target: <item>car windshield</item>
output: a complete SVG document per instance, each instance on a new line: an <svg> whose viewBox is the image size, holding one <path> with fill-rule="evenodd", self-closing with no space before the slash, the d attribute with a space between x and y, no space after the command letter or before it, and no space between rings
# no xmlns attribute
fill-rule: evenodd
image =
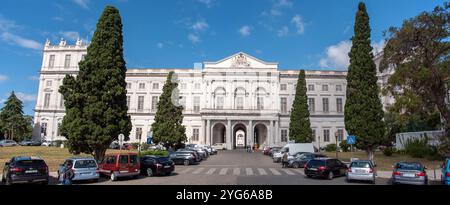
<svg viewBox="0 0 450 205"><path fill-rule="evenodd" d="M325 166L326 164L324 160L311 160L308 162L308 166L310 167L314 167Z"/></svg>
<svg viewBox="0 0 450 205"><path fill-rule="evenodd" d="M96 168L97 166L96 162L94 161L96 160L77 160L75 163L74 169L75 168Z"/></svg>
<svg viewBox="0 0 450 205"><path fill-rule="evenodd" d="M19 165L34 166L41 166L45 165L45 162L42 160L19 160L21 161L17 161L16 164Z"/></svg>
<svg viewBox="0 0 450 205"><path fill-rule="evenodd" d="M170 160L169 157L158 157L160 158L156 158L156 161L160 163L169 161Z"/></svg>
<svg viewBox="0 0 450 205"><path fill-rule="evenodd" d="M420 171L424 168L423 167L421 164L417 163L398 163L396 166L397 169L408 170L416 170Z"/></svg>
<svg viewBox="0 0 450 205"><path fill-rule="evenodd" d="M350 166L350 167L361 168L371 168L370 163L368 162L352 162Z"/></svg>

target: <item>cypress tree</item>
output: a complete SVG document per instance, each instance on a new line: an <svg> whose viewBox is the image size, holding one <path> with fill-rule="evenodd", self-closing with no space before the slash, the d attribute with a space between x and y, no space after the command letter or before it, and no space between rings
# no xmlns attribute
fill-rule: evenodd
<svg viewBox="0 0 450 205"><path fill-rule="evenodd" d="M295 140L296 143L308 143L312 142L312 132L311 125L309 117L310 115L307 102L308 99L305 75L305 71L301 70L299 74L296 90L296 93L290 118L289 133L291 139Z"/></svg>
<svg viewBox="0 0 450 205"><path fill-rule="evenodd" d="M383 121L383 113L381 101L379 97L380 89L377 84L376 66L373 60L373 56L370 37L371 35L371 29L369 23L369 17L364 3L360 2L357 10L354 30L355 34L352 40L353 45L349 54L350 60L350 64L347 76L347 88L345 110L345 126L348 133L356 136L356 147L363 149L367 152L369 160L373 160L375 148L382 143L385 133L385 125Z"/></svg>
<svg viewBox="0 0 450 205"><path fill-rule="evenodd" d="M178 84L177 79L172 70L168 76L165 84L163 88L163 92L160 98L157 106L157 110L154 123L151 125L153 134L153 139L155 143L163 143L165 147L180 147L182 143L186 141L187 139L185 132L185 127L182 125L183 121L183 107L179 105L179 97L177 88Z"/></svg>
<svg viewBox="0 0 450 205"><path fill-rule="evenodd" d="M23 104L21 100L16 97L14 90L10 95L5 103L4 107L0 111L0 128L2 133L5 138L18 141L31 137L32 127L32 118L29 116L24 116L23 109Z"/></svg>
<svg viewBox="0 0 450 205"><path fill-rule="evenodd" d="M123 55L123 47L122 24L120 15L118 10L111 6L107 6L104 10L97 24L97 28L92 39L92 41L87 50L87 54L84 60L79 63L80 70L76 77L70 76L66 76L59 91L64 96L66 109L66 115L63 120L61 127L62 134L67 137L69 150L72 154L78 154L82 153L91 154L98 160L102 160L109 145L114 141L118 139L118 134L124 134L127 140L132 127L130 118L127 113L126 92L126 72L125 61Z"/></svg>

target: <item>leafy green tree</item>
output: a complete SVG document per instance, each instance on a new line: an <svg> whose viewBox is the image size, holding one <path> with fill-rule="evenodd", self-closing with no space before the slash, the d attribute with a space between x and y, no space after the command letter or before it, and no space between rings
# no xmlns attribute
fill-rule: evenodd
<svg viewBox="0 0 450 205"><path fill-rule="evenodd" d="M126 71L125 62L123 56L123 42L121 18L118 10L112 6L107 6L99 20L92 41L87 50L87 54L82 62L79 63L80 71L76 77L67 75L59 91L64 97L65 101L66 113L61 126L61 133L68 138L69 151L74 154L84 153L93 155L100 162L103 158L107 149L112 142L118 139L118 134L124 134L127 140L132 127L130 118L127 113L126 92Z"/></svg>
<svg viewBox="0 0 450 205"><path fill-rule="evenodd" d="M167 80L163 88L163 92L160 98L157 106L157 110L154 123L151 125L153 134L153 139L155 143L163 143L166 148L174 146L178 148L181 144L187 140L185 132L185 127L182 125L183 121L183 107L179 105L178 85L178 81L174 72L170 72L167 78Z"/></svg>
<svg viewBox="0 0 450 205"><path fill-rule="evenodd" d="M373 56L370 37L371 35L371 29L369 23L369 18L365 4L361 2L359 4L355 22L354 31L355 33L352 39L353 44L349 54L350 60L350 64L347 77L347 87L345 111L345 125L348 133L356 136L356 146L366 151L368 155L369 160L373 160L374 156L374 149L384 141L385 131L385 126L383 120L384 113L382 109L381 101L379 97L380 89L377 84L376 66L373 60Z"/></svg>
<svg viewBox="0 0 450 205"><path fill-rule="evenodd" d="M290 119L289 131L290 139L294 139L298 143L308 143L312 142L312 132L311 125L309 117L310 115L307 102L308 99L307 92L305 74L305 70L301 70L299 74L297 85L295 98L293 103L293 107L291 112Z"/></svg>
<svg viewBox="0 0 450 205"><path fill-rule="evenodd" d="M0 128L3 135L6 139L10 139L18 141L31 138L32 128L32 117L24 115L23 110L23 104L21 100L17 98L17 97L13 91L5 103L4 107L0 111Z"/></svg>
<svg viewBox="0 0 450 205"><path fill-rule="evenodd" d="M404 21L401 28L392 27L388 30L387 35L388 40L384 52L384 56L380 67L381 71L394 66L395 72L390 78L385 92L392 94L396 98L395 108L402 114L422 112L422 110L432 110L437 109L442 117L447 128L450 128L450 107L446 102L449 90L450 68L449 64L450 50L449 33L450 35L450 22L449 3L444 3L444 6L437 6L432 12L424 12L413 18Z"/></svg>

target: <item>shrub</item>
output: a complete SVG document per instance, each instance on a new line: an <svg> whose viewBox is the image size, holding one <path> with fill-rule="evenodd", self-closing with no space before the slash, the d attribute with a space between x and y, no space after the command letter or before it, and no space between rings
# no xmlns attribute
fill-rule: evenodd
<svg viewBox="0 0 450 205"><path fill-rule="evenodd" d="M346 142L346 140L343 140L339 145L343 152L348 152L349 151L350 145L349 146Z"/></svg>
<svg viewBox="0 0 450 205"><path fill-rule="evenodd" d="M417 139L409 140L408 140L405 146L405 152L412 157L417 158L423 158L425 157L430 158L434 158L438 156L438 149L428 144L428 139L429 138L426 137Z"/></svg>
<svg viewBox="0 0 450 205"><path fill-rule="evenodd" d="M392 156L394 152L395 154L396 150L394 147L387 147L383 149L383 154L386 156Z"/></svg>
<svg viewBox="0 0 450 205"><path fill-rule="evenodd" d="M149 150L150 146L150 145L146 143L142 143L141 146L141 150Z"/></svg>
<svg viewBox="0 0 450 205"><path fill-rule="evenodd" d="M167 151L157 150L148 150L150 151L146 151L140 152L140 156L150 155L161 156L168 156L168 152Z"/></svg>
<svg viewBox="0 0 450 205"><path fill-rule="evenodd" d="M325 147L325 151L328 152L334 152L338 149L337 148L335 144L329 144Z"/></svg>

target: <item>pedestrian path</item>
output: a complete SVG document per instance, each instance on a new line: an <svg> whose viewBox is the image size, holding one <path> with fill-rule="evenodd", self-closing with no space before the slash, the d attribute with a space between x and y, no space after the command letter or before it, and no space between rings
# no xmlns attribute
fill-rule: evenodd
<svg viewBox="0 0 450 205"><path fill-rule="evenodd" d="M275 168L251 168L245 167L241 168L231 167L196 167L192 166L190 167L184 167L175 169L178 174L206 175L211 176L229 175L232 176L304 176L303 169L297 169Z"/></svg>

